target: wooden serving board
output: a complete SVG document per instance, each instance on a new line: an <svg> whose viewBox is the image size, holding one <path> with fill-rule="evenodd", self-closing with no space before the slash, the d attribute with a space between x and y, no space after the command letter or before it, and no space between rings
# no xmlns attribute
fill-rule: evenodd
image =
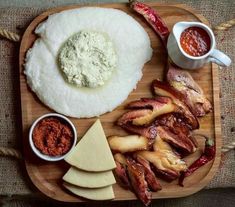
<svg viewBox="0 0 235 207"><path fill-rule="evenodd" d="M69 9L82 7L81 6L70 6L51 9L43 13L33 20L25 32L23 36L20 48L19 60L22 115L24 153L26 168L29 176L36 187L44 194L56 200L72 202L79 202L84 200L75 196L63 188L62 183L62 177L70 166L63 161L57 162L48 162L38 159L31 151L28 141L28 135L29 129L33 121L40 116L52 111L44 105L29 88L26 83L26 79L23 73L24 68L23 65L26 52L32 45L35 39L34 30L38 24L47 18L51 14ZM200 119L200 132L209 136L215 138L217 151L215 160L209 163L198 170L191 176L185 180L185 187L178 186L176 181L169 183L160 180L163 188L160 192L153 193L153 198L157 199L162 198L183 197L194 193L205 187L213 177L219 165L220 160L221 136L220 114L219 93L218 68L212 64L207 64L204 68L191 72L193 77L203 89L208 99L212 102L214 111L205 117ZM124 106L130 101L144 97L151 97L150 86L153 79L161 79L163 74L163 69L166 63L166 53L159 39L143 18L132 11L127 4L102 4L97 6L120 9L132 16L145 28L149 35L151 40L151 44L154 52L151 61L146 64L143 70L143 76L141 80L137 85L137 89L133 91L125 102L113 111L100 116L101 121L107 136L112 135L121 135L126 133L113 124L124 111ZM170 28L178 21L199 21L208 24L208 21L203 17L190 9L184 5L169 5L154 3L149 3L149 5L156 9ZM72 121L75 125L77 129L80 138L97 118L83 119L74 119L73 117ZM136 197L131 191L122 189L118 184L114 184L115 200L127 200L136 199ZM185 159L188 164L192 163L200 154L204 146L204 140L199 139L199 150Z"/></svg>

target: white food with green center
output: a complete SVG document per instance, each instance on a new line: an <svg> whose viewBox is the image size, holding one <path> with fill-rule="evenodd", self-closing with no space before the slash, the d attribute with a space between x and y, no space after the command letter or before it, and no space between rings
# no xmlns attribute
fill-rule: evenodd
<svg viewBox="0 0 235 207"><path fill-rule="evenodd" d="M117 56L112 42L107 34L102 32L86 30L75 34L71 37L65 42L60 50L58 58L59 65L65 77L68 82L75 85L79 87L88 87L93 88L104 85L107 80L111 77L112 73L117 67Z"/></svg>
<svg viewBox="0 0 235 207"><path fill-rule="evenodd" d="M131 16L120 10L116 9L93 7L83 7L83 8L68 10L58 13L50 15L47 20L38 25L35 32L39 37L34 43L31 49L27 53L25 65L25 72L28 84L42 102L55 111L71 117L82 118L87 118L97 116L113 110L123 102L128 96L131 91L136 88L138 82L142 76L142 69L145 63L151 59L152 53L149 36L142 26ZM63 76L58 63L58 56L61 48L68 39L75 34L86 30L99 31L108 35L114 46L117 57L117 66L108 80L101 86L95 88L81 87L77 87L67 82Z"/></svg>

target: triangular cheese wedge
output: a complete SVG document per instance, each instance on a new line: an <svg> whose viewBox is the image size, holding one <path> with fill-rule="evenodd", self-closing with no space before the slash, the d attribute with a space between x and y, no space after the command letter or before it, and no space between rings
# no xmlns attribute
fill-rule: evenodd
<svg viewBox="0 0 235 207"><path fill-rule="evenodd" d="M113 171L95 172L90 172L84 171L74 167L71 167L68 171L63 177L63 180L67 182L68 183L81 187L90 188L98 188L107 186L116 183L114 176L112 172Z"/></svg>
<svg viewBox="0 0 235 207"><path fill-rule="evenodd" d="M101 188L93 188L95 189L89 188L84 188L78 187L67 183L63 183L64 187L76 195L78 195L78 196L92 200L109 200L114 198L114 194L112 186L108 186Z"/></svg>
<svg viewBox="0 0 235 207"><path fill-rule="evenodd" d="M101 124L99 118L90 128L76 146L65 158L65 161L69 163L71 165L83 170L96 172L112 170L116 167L114 159L110 149L105 135Z"/></svg>

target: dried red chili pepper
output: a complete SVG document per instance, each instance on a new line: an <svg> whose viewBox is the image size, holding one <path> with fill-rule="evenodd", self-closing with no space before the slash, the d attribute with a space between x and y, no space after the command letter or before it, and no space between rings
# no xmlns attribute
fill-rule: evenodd
<svg viewBox="0 0 235 207"><path fill-rule="evenodd" d="M181 173L179 180L179 185L182 186L183 186L183 182L185 178L189 176L195 171L215 158L215 154L216 150L214 141L213 140L208 138L203 135L199 135L206 138L204 151L198 159L192 164L191 164L187 170Z"/></svg>
<svg viewBox="0 0 235 207"><path fill-rule="evenodd" d="M157 13L156 11L147 5L141 2L139 2L135 0L130 0L130 5L132 9L143 16L146 20L152 27L157 34L159 35L165 46L166 46L167 42L167 39L169 35L169 31L166 25L162 19Z"/></svg>

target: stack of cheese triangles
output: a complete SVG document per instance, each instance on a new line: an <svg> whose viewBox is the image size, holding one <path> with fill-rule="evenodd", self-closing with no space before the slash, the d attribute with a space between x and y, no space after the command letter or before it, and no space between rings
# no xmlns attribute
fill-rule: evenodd
<svg viewBox="0 0 235 207"><path fill-rule="evenodd" d="M110 149L100 121L101 120L97 120L90 128L72 151L66 156L65 161L72 165L72 166L64 176L63 179L65 181L64 185L68 190L77 195L86 198L94 200L104 200L113 199L114 195L112 185L116 182L114 177L112 171L116 166Z"/></svg>

